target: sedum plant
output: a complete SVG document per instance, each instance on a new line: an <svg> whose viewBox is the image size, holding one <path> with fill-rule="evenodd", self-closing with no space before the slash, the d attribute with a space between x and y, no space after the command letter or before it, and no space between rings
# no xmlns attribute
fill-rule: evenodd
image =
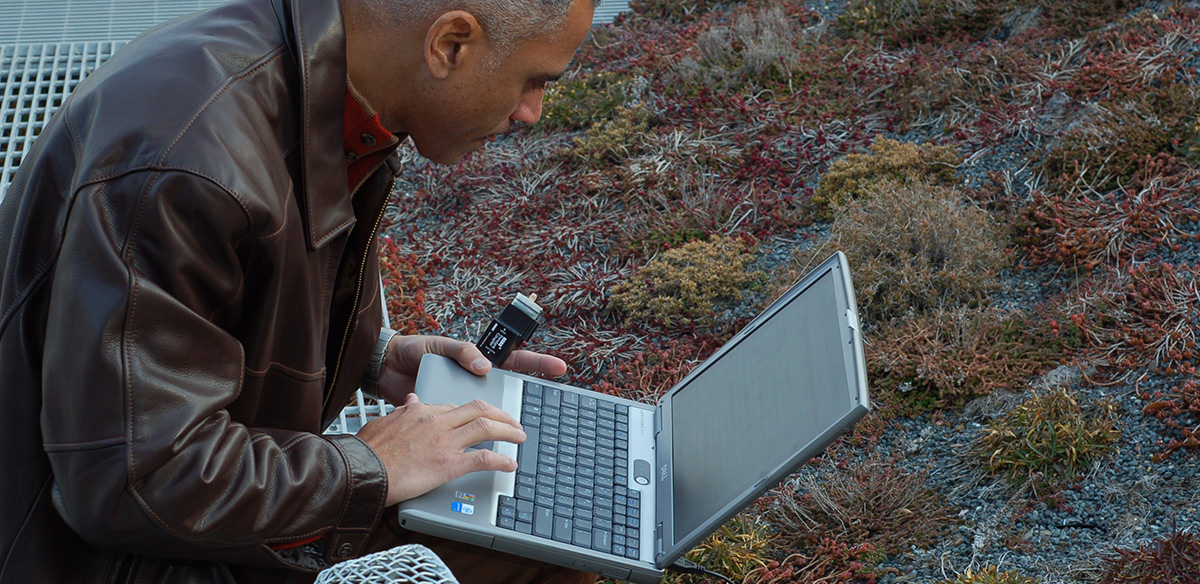
<svg viewBox="0 0 1200 584"><path fill-rule="evenodd" d="M1121 437L1117 424L1117 405L1111 398L1085 408L1069 390L1059 389L1032 396L1007 415L992 421L979 437L976 446L977 452L991 472L1007 477L1012 484L1019 484L1033 481L1035 485L1056 486L1073 480L1094 462L1111 450Z"/></svg>
<svg viewBox="0 0 1200 584"><path fill-rule="evenodd" d="M1001 572L996 566L988 566L978 571L968 570L952 580L944 580L938 584L1037 584L1036 580L1024 576L1014 571L1007 571Z"/></svg>
<svg viewBox="0 0 1200 584"><path fill-rule="evenodd" d="M851 153L834 162L824 174L810 202L815 217L820 220L832 220L840 208L850 201L871 196L877 192L879 183L899 184L922 183L931 185L952 186L958 182L956 170L961 158L952 147L908 143L877 137L867 153Z"/></svg>
<svg viewBox="0 0 1200 584"><path fill-rule="evenodd" d="M757 285L762 279L762 273L748 268L753 256L740 241L717 236L707 241L694 241L660 254L635 273L630 280L614 287L609 300L610 308L625 315L627 320L644 320L669 326L678 324L710 326L716 323L716 308L719 304L736 302L741 299L743 289Z"/></svg>

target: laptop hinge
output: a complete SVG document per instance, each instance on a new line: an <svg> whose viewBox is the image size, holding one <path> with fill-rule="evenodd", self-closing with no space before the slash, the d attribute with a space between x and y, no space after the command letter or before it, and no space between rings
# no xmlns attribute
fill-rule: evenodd
<svg viewBox="0 0 1200 584"><path fill-rule="evenodd" d="M661 558L664 552L663 537L663 522L658 522L656 530L655 559Z"/></svg>
<svg viewBox="0 0 1200 584"><path fill-rule="evenodd" d="M663 409L661 403L656 406L656 411L654 417L654 435L656 439L660 435L662 431L663 420Z"/></svg>

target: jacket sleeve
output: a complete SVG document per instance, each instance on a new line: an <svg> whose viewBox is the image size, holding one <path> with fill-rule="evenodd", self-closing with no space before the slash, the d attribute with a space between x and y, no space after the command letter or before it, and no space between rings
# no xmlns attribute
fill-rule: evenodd
<svg viewBox="0 0 1200 584"><path fill-rule="evenodd" d="M68 217L53 280L43 365L43 438L56 481L56 507L73 529L94 545L142 553L266 565L295 564L271 548L319 537L335 557L357 556L382 512L387 487L384 467L372 450L354 436L327 437L319 434L247 427L232 420L226 409L239 396L243 375L243 349L235 334L214 323L211 315L236 305L242 292L243 243L255 227L237 197L202 178L182 172L139 172L88 188L78 196Z"/></svg>

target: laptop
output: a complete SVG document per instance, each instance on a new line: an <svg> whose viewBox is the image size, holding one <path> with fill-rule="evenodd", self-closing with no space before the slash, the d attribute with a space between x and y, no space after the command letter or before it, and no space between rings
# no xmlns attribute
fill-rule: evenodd
<svg viewBox="0 0 1200 584"><path fill-rule="evenodd" d="M482 377L473 375L445 357L426 355L420 365L415 391L425 403L463 403L479 397L504 409L523 424L528 438L522 445L500 442L478 445L517 459L517 472L473 472L400 505L399 520L404 528L619 579L647 583L658 582L666 569L733 516L820 452L867 413L870 407L856 304L846 257L839 251L800 280L742 330L651 405L498 369Z"/></svg>

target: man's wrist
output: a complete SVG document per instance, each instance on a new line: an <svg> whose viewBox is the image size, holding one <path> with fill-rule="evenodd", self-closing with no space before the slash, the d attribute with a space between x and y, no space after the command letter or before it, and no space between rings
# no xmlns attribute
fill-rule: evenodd
<svg viewBox="0 0 1200 584"><path fill-rule="evenodd" d="M385 327L381 330L376 344L361 382L361 389L365 392L374 396L379 396L378 386L387 358L387 350L391 340L400 333Z"/></svg>

